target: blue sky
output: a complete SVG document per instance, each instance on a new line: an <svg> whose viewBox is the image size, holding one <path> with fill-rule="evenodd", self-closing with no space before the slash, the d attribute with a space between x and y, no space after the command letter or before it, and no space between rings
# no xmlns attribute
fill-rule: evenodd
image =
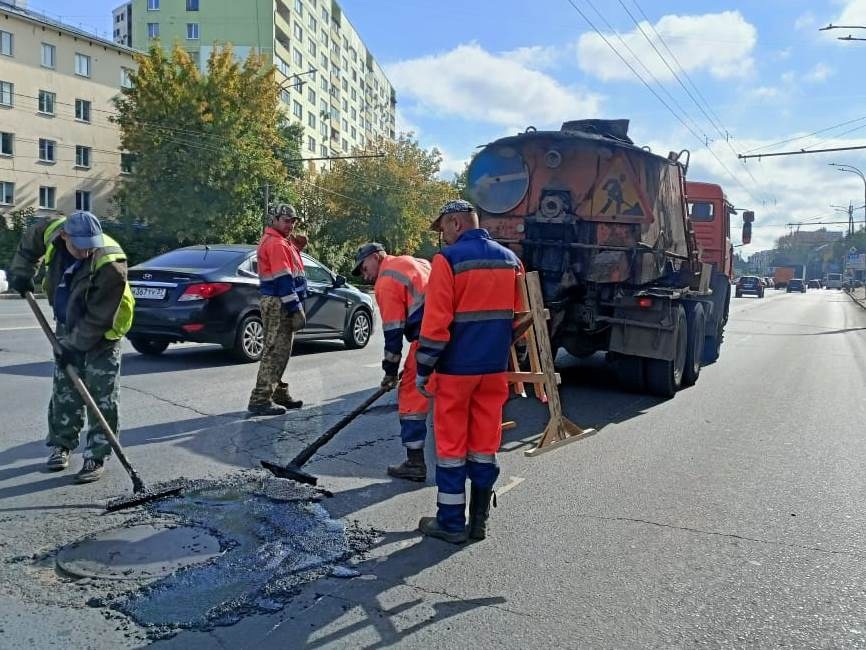
<svg viewBox="0 0 866 650"><path fill-rule="evenodd" d="M689 178L722 183L735 205L756 210L754 243L745 253L769 247L791 221L845 220L829 205L863 205L863 182L853 174L842 174L827 164L834 161L866 167L866 153L852 152L738 162L735 154L760 147L765 151L866 144L866 89L861 81L866 42L840 42L834 38L849 31L818 32L827 23L866 25L866 0L770 0L734 1L572 0L670 106L678 120L611 51L568 0L477 0L343 0L344 11L389 75L397 90L400 127L414 130L424 146L441 148L446 174L460 169L474 147L530 126L556 129L563 120L585 117L630 118L632 139L660 153L687 148L693 152ZM107 32L114 3L95 0L71 5L68 0L31 0L29 7L64 16L64 21ZM625 5L705 110L698 109L621 5ZM848 121L852 123L785 145L767 146L784 139L798 137ZM681 73L681 66L698 90L697 94Z"/></svg>

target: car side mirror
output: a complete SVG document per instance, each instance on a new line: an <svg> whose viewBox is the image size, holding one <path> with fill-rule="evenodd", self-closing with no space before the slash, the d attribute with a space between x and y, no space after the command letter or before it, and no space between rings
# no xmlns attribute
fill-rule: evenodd
<svg viewBox="0 0 866 650"><path fill-rule="evenodd" d="M347 284L347 280L345 276L341 275L336 275L333 281L333 288L339 288L344 286Z"/></svg>
<svg viewBox="0 0 866 650"><path fill-rule="evenodd" d="M744 222L742 230L742 244L748 244L751 242L752 230L752 222Z"/></svg>

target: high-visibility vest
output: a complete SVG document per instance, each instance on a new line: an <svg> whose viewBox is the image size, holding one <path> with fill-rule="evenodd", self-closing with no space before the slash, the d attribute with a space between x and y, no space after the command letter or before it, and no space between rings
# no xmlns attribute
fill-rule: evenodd
<svg viewBox="0 0 866 650"><path fill-rule="evenodd" d="M128 282L125 282L123 294L111 328L104 335L106 339L115 341L121 339L131 328L133 322L135 301ZM103 234L104 245L95 252L91 259L91 273L94 273L107 264L117 261L126 261L127 257L118 242L108 235ZM50 264L56 251L55 244L66 218L61 218L50 224L42 235L46 250L43 260L46 265Z"/></svg>

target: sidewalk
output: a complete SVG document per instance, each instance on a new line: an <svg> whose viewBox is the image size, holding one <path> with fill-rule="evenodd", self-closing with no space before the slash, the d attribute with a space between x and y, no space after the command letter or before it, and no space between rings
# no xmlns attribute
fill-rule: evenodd
<svg viewBox="0 0 866 650"><path fill-rule="evenodd" d="M858 288L855 288L849 295L862 307L866 308L866 287L862 287Z"/></svg>

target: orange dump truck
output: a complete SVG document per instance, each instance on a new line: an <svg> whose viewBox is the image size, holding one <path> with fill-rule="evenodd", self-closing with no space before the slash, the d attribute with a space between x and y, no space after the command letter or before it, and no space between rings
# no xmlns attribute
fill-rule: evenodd
<svg viewBox="0 0 866 650"><path fill-rule="evenodd" d="M685 177L688 165L688 151L660 156L636 145L627 137L628 120L584 120L565 123L559 131L528 131L487 144L474 158L468 170L468 193L478 210L482 225L496 240L516 251L529 271L539 271L546 306L551 311L550 332L553 345L581 357L605 350L622 383L633 389L671 397L680 387L697 381L702 364L718 357L730 296L730 215L733 209L720 190L687 197ZM705 215L699 228L689 216L691 208ZM750 237L752 215L748 212L743 241Z"/></svg>

